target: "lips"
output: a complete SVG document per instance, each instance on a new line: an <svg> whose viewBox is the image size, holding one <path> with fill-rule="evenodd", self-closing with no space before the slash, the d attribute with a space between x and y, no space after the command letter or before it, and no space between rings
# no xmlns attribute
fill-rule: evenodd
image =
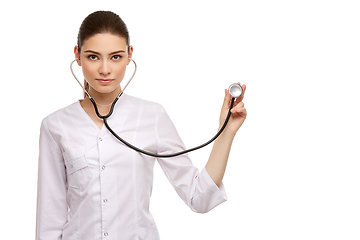
<svg viewBox="0 0 360 240"><path fill-rule="evenodd" d="M112 79L96 79L99 83L104 84L108 84L112 82L114 80Z"/></svg>

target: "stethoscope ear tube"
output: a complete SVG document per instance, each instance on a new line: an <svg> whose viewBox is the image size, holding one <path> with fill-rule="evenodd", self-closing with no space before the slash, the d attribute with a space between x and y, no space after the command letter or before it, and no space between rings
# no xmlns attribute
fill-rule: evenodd
<svg viewBox="0 0 360 240"><path fill-rule="evenodd" d="M221 128L214 137L207 142L203 144L193 148L171 154L157 154L145 151L136 147L124 140L113 131L110 127L107 122L107 118L103 118L104 123L106 127L113 135L116 138L121 142L134 150L143 154L157 158L169 158L177 156L188 153L195 150L202 148L214 141L224 130L230 118L231 114L231 108L232 110L234 104L235 98L232 98L229 110L226 119ZM94 106L96 105L95 103Z"/></svg>
<svg viewBox="0 0 360 240"><path fill-rule="evenodd" d="M72 66L75 61L79 60L79 58L77 58L73 60L70 64L70 66L71 72L74 77L78 83L85 93L89 98L90 99L92 99L88 92L86 90L76 76L73 70Z"/></svg>
<svg viewBox="0 0 360 240"><path fill-rule="evenodd" d="M95 101L90 95L78 79L75 74L72 67L74 62L78 60L79 60L79 58L75 58L70 64L70 66L71 72L74 77L85 93L89 98L93 104L94 104L96 113L98 117L103 119L109 117L112 113L114 106L117 101L121 96L125 90L126 88L134 77L136 73L137 69L137 65L135 61L131 58L128 58L129 60L133 62L135 67L134 71L132 75L126 84L122 89L122 90L119 95L115 98L112 104L111 111L105 116L100 115L96 106L97 105Z"/></svg>

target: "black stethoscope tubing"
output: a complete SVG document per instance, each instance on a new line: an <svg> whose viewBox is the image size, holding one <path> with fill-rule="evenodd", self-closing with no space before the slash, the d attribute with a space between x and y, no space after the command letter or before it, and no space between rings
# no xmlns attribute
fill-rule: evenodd
<svg viewBox="0 0 360 240"><path fill-rule="evenodd" d="M103 120L106 127L114 137L127 146L132 149L143 154L157 158L169 158L177 156L188 153L195 150L199 149L209 144L215 140L224 130L231 116L231 110L234 104L235 98L242 96L242 90L240 84L232 84L228 90L234 89L234 96L230 90L232 98L228 113L226 119L223 124L221 128L214 137L205 143L196 147L178 152L170 154L158 154L152 153L136 147L129 143L123 139L117 134L112 130L107 121L107 120L112 114L116 103L122 95L125 89L130 82L133 78L136 72L137 68L136 62L133 59L129 58L135 65L135 69L133 74L121 92L114 100L111 106L109 113L106 115L101 115L98 110L96 101L93 99L81 84L74 73L72 68L72 64L78 59L73 60L70 65L71 71L74 77L82 88L87 96L88 96L94 107L97 116Z"/></svg>
<svg viewBox="0 0 360 240"><path fill-rule="evenodd" d="M212 142L222 133L226 126L230 118L231 114L231 108L232 110L234 104L235 98L232 98L229 110L226 118L221 128L214 137L205 143L196 147L178 152L170 154L157 154L146 151L136 147L129 143L123 139L111 129L112 128L108 125L107 118L110 117L113 112L113 111L115 104L119 98L122 94L114 100L111 106L111 108L109 112L106 116L101 115L99 112L95 101L91 98L90 99L94 106L95 110L96 113L99 118L103 119L105 125L107 129L111 132L114 137L127 146L134 150L143 154L157 158L169 158L177 156L188 153L195 150L199 149L211 143Z"/></svg>

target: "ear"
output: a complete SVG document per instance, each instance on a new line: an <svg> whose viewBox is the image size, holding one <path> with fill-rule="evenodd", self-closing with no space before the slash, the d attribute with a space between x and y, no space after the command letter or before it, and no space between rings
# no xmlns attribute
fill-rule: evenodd
<svg viewBox="0 0 360 240"><path fill-rule="evenodd" d="M75 46L74 49L75 58L77 59L77 62L79 66L81 66L80 55L79 51L77 50L79 50L78 46Z"/></svg>
<svg viewBox="0 0 360 240"><path fill-rule="evenodd" d="M128 58L132 58L133 51L133 47L131 44L128 49ZM128 60L128 64L127 65L129 64L131 60Z"/></svg>

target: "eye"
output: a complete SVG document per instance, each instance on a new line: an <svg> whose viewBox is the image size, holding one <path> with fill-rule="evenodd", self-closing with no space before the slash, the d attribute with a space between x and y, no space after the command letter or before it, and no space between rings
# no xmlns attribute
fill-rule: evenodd
<svg viewBox="0 0 360 240"><path fill-rule="evenodd" d="M120 55L115 55L111 58L114 60L119 60L123 57Z"/></svg>
<svg viewBox="0 0 360 240"><path fill-rule="evenodd" d="M91 60L96 60L99 58L95 55L90 55L87 57Z"/></svg>

